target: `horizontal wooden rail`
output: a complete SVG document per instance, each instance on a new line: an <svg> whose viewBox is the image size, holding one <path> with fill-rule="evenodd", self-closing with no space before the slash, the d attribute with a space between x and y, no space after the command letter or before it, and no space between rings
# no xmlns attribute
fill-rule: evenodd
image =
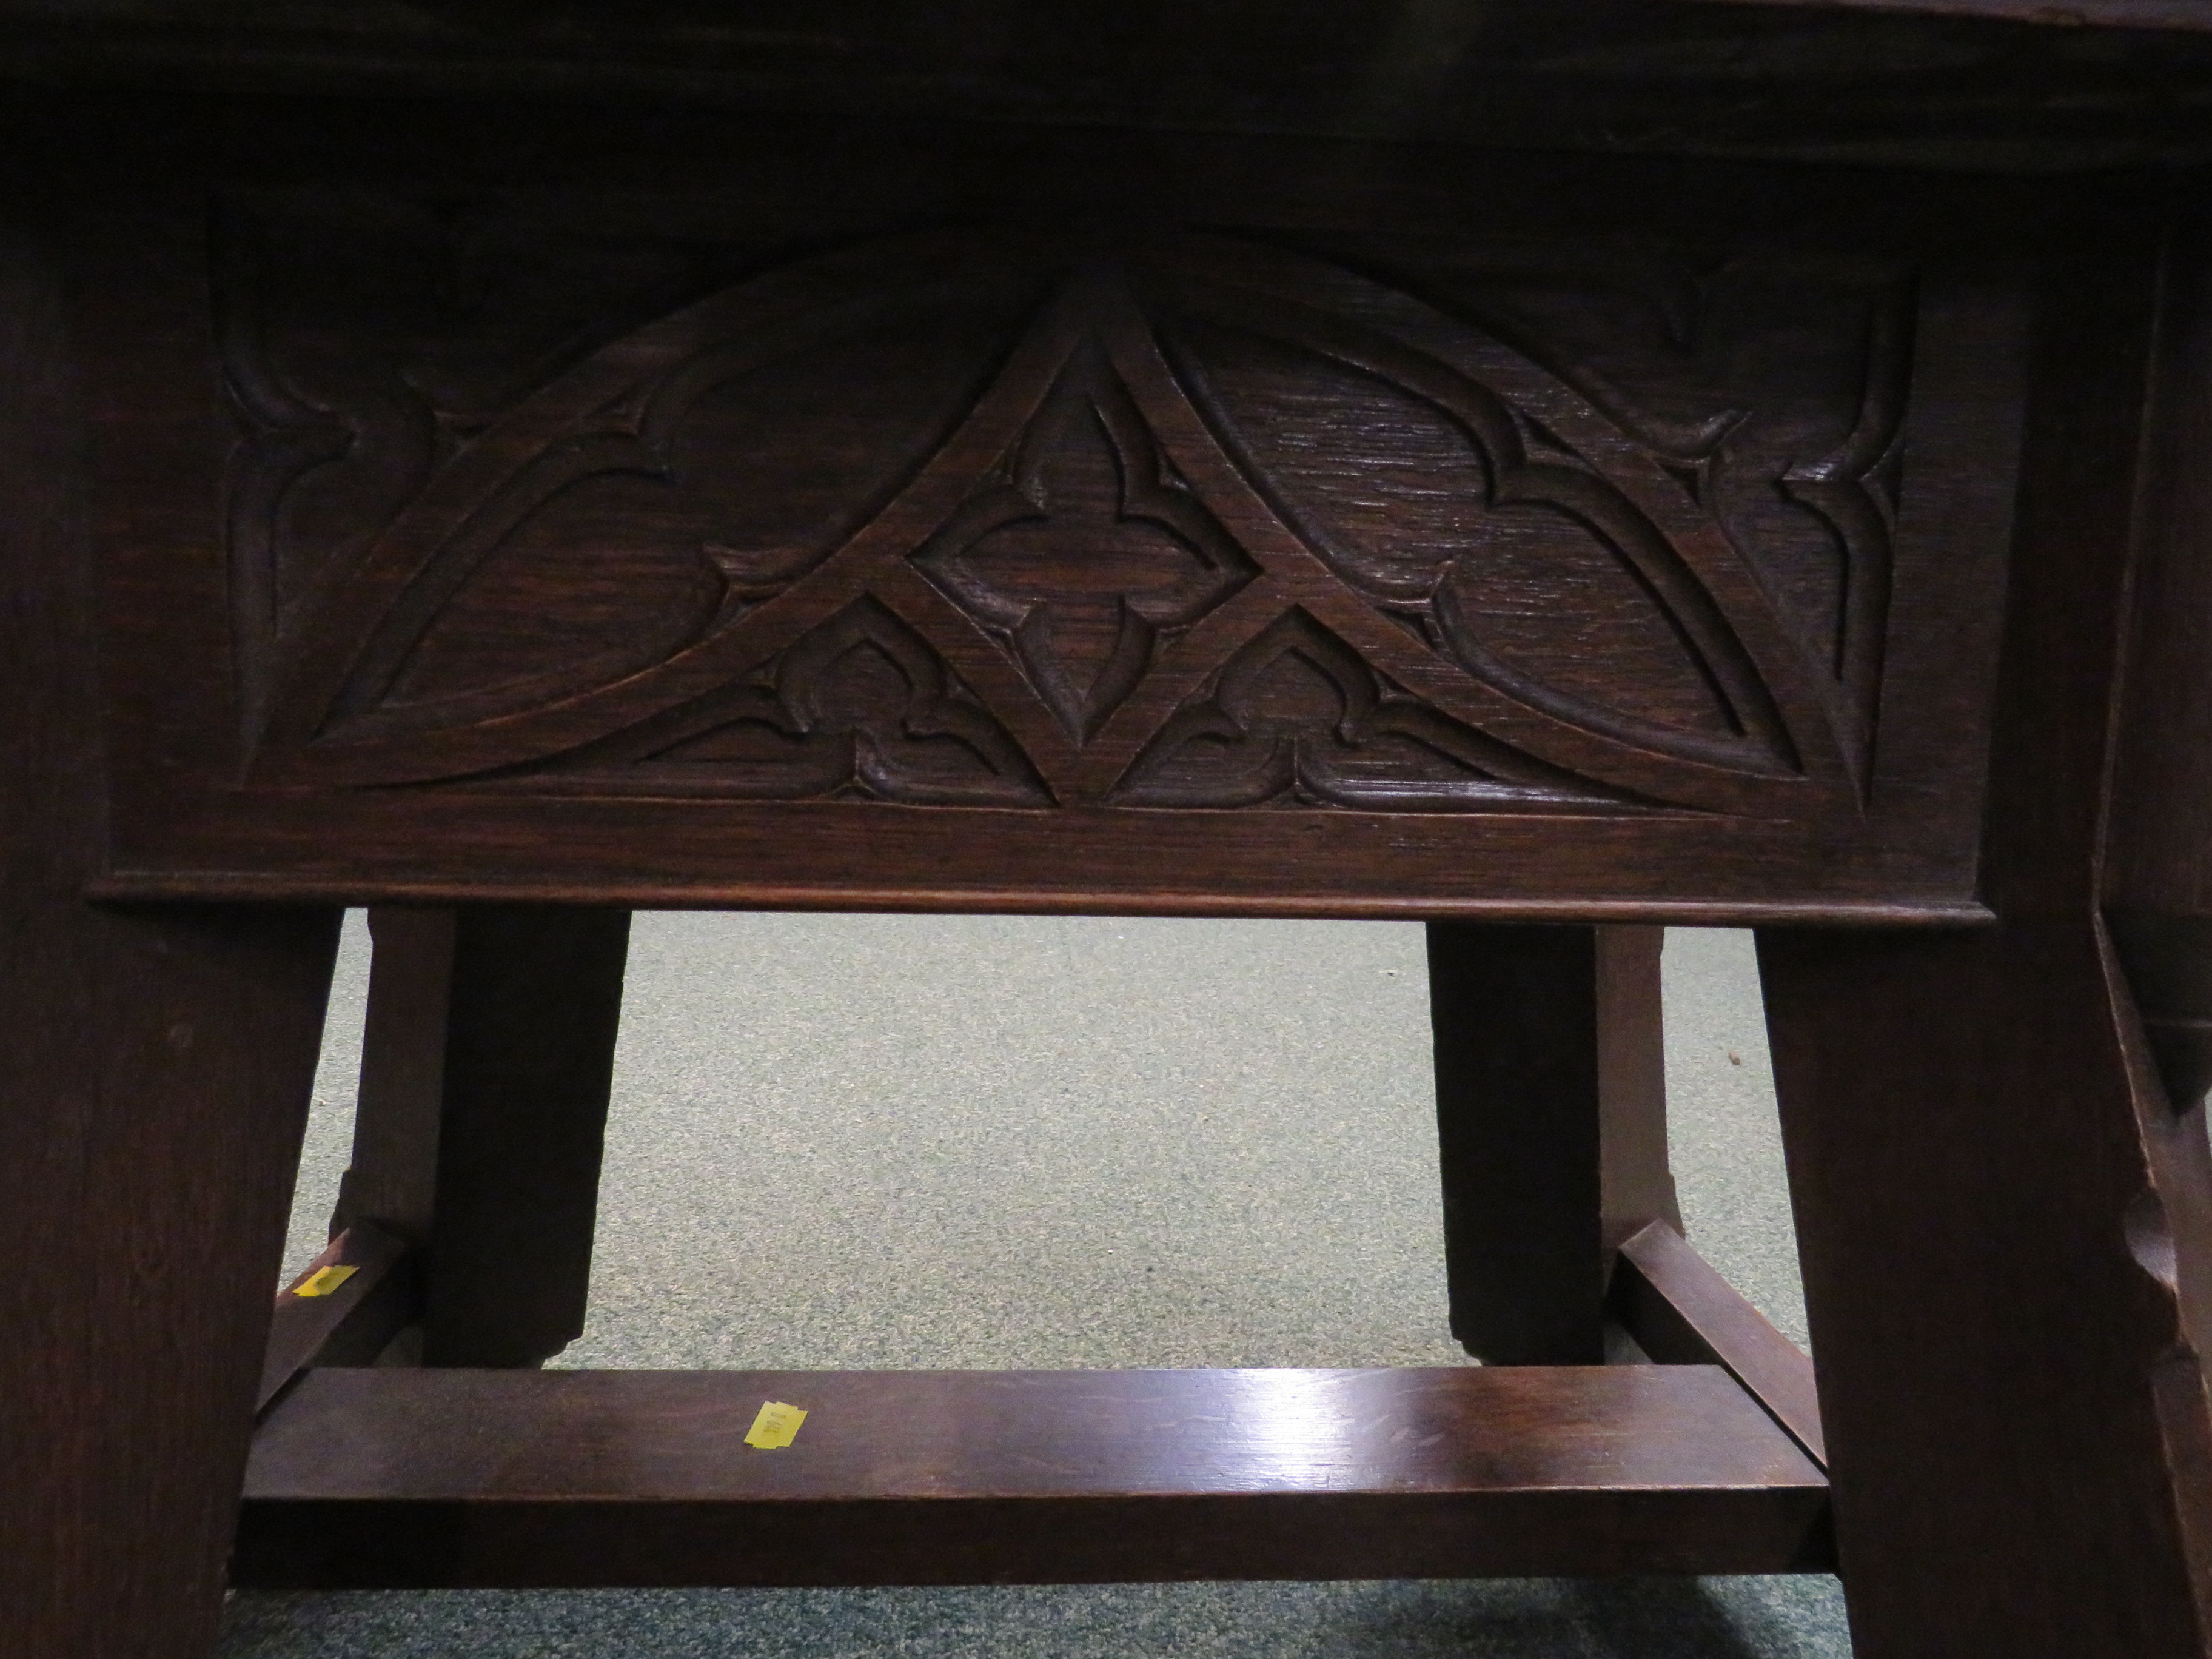
<svg viewBox="0 0 2212 1659"><path fill-rule="evenodd" d="M1079 1372L677 1372L336 1369L307 1372L260 1429L249 1468L234 1577L242 1585L336 1587L934 1583L1801 1571L1826 1567L1827 1492L1821 1474L1723 1370L1707 1366ZM793 1446L763 1452L743 1443L760 1405L772 1400L809 1413Z"/></svg>

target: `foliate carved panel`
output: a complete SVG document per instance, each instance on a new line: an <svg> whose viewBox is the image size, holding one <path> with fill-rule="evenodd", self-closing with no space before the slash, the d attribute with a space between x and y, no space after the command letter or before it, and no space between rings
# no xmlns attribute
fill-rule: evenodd
<svg viewBox="0 0 2212 1659"><path fill-rule="evenodd" d="M1911 362L1911 273L1776 259L1699 267L1663 251L1598 267L1522 248L1424 263L1199 234L1105 240L979 230L902 236L753 269L744 249L669 246L540 257L503 307L436 302L475 257L505 270L526 251L441 227L415 333L390 325L391 295L355 300L383 322L347 336L344 285L316 276L308 311L281 302L286 238L242 222L224 229L222 343L241 428L229 493L240 685L257 782L1054 807L1856 815L1872 755Z"/></svg>

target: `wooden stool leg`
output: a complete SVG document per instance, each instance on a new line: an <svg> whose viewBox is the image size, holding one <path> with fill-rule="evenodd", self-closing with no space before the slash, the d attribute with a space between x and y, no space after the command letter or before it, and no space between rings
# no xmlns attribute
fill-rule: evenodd
<svg viewBox="0 0 2212 1659"><path fill-rule="evenodd" d="M375 945L353 1162L346 1176L333 1231L366 1219L400 1236L421 1252L422 1360L443 1366L526 1366L541 1363L580 1334L585 1316L603 1136L617 1031L629 920L628 911L527 905L480 905L452 909L387 908L371 913Z"/></svg>
<svg viewBox="0 0 2212 1659"><path fill-rule="evenodd" d="M1430 924L1428 949L1452 1334L1471 1352L1492 1364L1596 1364L1604 1360L1604 1291L1613 1249L1654 1218L1680 1225L1667 1166L1663 1055L1658 978L1661 928Z"/></svg>
<svg viewBox="0 0 2212 1659"><path fill-rule="evenodd" d="M1609 926L1596 927L1596 1030L1601 1173L1601 1271L1609 1271L1613 1251L1653 1220L1664 1222L1679 1234L1685 1231L1670 1166L1666 1104L1666 1064L1661 960L1667 931L1659 926Z"/></svg>
<svg viewBox="0 0 2212 1659"><path fill-rule="evenodd" d="M2205 1652L2200 1595L2212 1501L2203 1377L2179 1322L2174 1278L2179 1252L2212 1266L2212 1236L2179 1237L2158 1189L2109 977L2091 924L2033 923L1966 939L1762 934L1761 962L1856 1650L1864 1659L2000 1652L2018 1659L2163 1659Z"/></svg>
<svg viewBox="0 0 2212 1659"><path fill-rule="evenodd" d="M2212 398L2212 264L2201 245L2170 244L2168 281L2127 250L2162 230L2117 218L2113 234L2087 240L2045 299L1979 876L1997 925L1966 934L1856 936L1761 931L1760 958L1833 1491L1839 1553L1859 1659L2180 1659L2212 1652L2212 1419L2199 1356L2212 1336L2212 1177L2191 1087L2190 1022L2212 1012L2190 988L2209 977L2162 957L2202 915L2212 735L2204 449ZM2147 467L2135 447L2148 365L2169 448ZM2147 994L2179 1098L2168 1100L2134 1001ZM2134 988L2105 933L2108 907L2132 917Z"/></svg>
<svg viewBox="0 0 2212 1659"><path fill-rule="evenodd" d="M92 602L96 567L71 479L82 439L57 278L14 232L0 232L0 1654L9 1659L194 1659L216 1632L261 1361L336 946L339 912L322 907L94 908L77 896L105 838Z"/></svg>
<svg viewBox="0 0 2212 1659"><path fill-rule="evenodd" d="M290 1194L312 1085L337 936L338 912L239 908L106 914L9 880L0 952L10 1024L0 1067L0 1651L13 1659L185 1659L213 1640Z"/></svg>

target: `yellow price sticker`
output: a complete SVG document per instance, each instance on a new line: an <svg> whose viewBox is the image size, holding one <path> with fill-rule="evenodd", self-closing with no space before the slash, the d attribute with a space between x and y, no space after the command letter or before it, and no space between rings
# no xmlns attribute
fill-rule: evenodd
<svg viewBox="0 0 2212 1659"><path fill-rule="evenodd" d="M808 1413L805 1410L787 1403L763 1402L744 1440L747 1444L759 1449L783 1449L790 1446Z"/></svg>
<svg viewBox="0 0 2212 1659"><path fill-rule="evenodd" d="M295 1294L305 1297L319 1297L332 1294L359 1270L354 1266L327 1266L318 1270L296 1287Z"/></svg>

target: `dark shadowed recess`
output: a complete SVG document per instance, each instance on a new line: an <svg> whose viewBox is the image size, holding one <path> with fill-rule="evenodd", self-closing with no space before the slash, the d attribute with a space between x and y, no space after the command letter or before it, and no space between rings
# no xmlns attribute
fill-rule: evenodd
<svg viewBox="0 0 2212 1659"><path fill-rule="evenodd" d="M977 0L898 8L855 0L526 3L308 5L268 0L223 7L220 27L185 0L104 0L62 9L13 0L0 5L0 76L64 83L190 89L623 97L770 108L1499 143L1526 146L1927 162L1973 167L2096 167L2203 155L2212 88L2212 19L2196 0L1853 0L1822 7L1634 0L1416 0L1354 7L1322 0L1097 5ZM2120 25L2126 33L2036 26L2056 21Z"/></svg>

